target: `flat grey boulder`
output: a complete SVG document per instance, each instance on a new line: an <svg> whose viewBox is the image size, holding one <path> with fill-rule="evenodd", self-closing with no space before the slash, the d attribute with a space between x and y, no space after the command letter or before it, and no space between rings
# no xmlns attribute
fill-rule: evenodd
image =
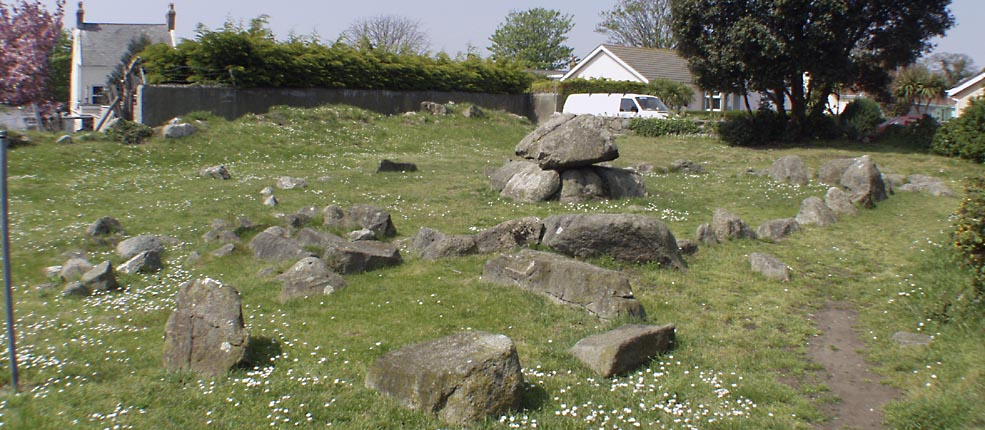
<svg viewBox="0 0 985 430"><path fill-rule="evenodd" d="M188 282L180 287L175 299L176 309L170 316L165 327L163 353L163 363L166 370L173 371L191 371L211 376L220 376L246 360L249 337L244 326L240 295L235 288L223 285L217 281L207 278Z"/></svg>
<svg viewBox="0 0 985 430"><path fill-rule="evenodd" d="M835 159L824 162L818 172L818 183L835 186L840 186L841 178L847 169L855 163L856 158L844 158L840 159Z"/></svg>
<svg viewBox="0 0 985 430"><path fill-rule="evenodd" d="M227 169L222 165L216 165L203 168L199 173L199 176L203 178L209 178L213 179L226 180L231 179L231 176Z"/></svg>
<svg viewBox="0 0 985 430"><path fill-rule="evenodd" d="M800 224L793 218L786 218L784 219L777 219L766 221L757 228L757 236L762 239L766 239L775 242L787 237L796 232L800 231Z"/></svg>
<svg viewBox="0 0 985 430"><path fill-rule="evenodd" d="M300 246L305 247L315 247L323 249L334 245L335 244L347 242L345 239L334 234L315 230L310 228L304 228L298 232L295 239Z"/></svg>
<svg viewBox="0 0 985 430"><path fill-rule="evenodd" d="M90 225L87 229L86 234L92 237L107 236L115 234L125 234L124 230L120 221L115 218L107 216L108 217L101 217Z"/></svg>
<svg viewBox="0 0 985 430"><path fill-rule="evenodd" d="M186 123L178 123L176 124L168 124L163 127L162 134L165 139L176 139L186 137L196 133L197 129L194 125Z"/></svg>
<svg viewBox="0 0 985 430"><path fill-rule="evenodd" d="M66 285L62 292L62 297L83 297L90 296L93 292L79 281L73 281L66 284Z"/></svg>
<svg viewBox="0 0 985 430"><path fill-rule="evenodd" d="M832 210L835 214L854 215L858 215L858 208L852 204L850 197L845 191L840 188L835 187L831 187L826 193L824 200L826 206Z"/></svg>
<svg viewBox="0 0 985 430"><path fill-rule="evenodd" d="M837 219L833 211L818 197L812 196L802 201L800 209L795 219L801 225L813 224L821 226L826 226L836 223Z"/></svg>
<svg viewBox="0 0 985 430"><path fill-rule="evenodd" d="M422 227L410 242L410 249L418 253L422 259L433 260L442 258L455 257L470 255L477 253L477 248L475 237L468 235L448 235L436 230L425 227Z"/></svg>
<svg viewBox="0 0 985 430"><path fill-rule="evenodd" d="M375 241L369 241L349 242L345 241L325 246L322 257L328 267L337 273L344 274L360 273L385 267L394 266L402 264L402 258L397 247L391 244Z"/></svg>
<svg viewBox="0 0 985 430"><path fill-rule="evenodd" d="M559 173L553 170L543 170L534 163L525 163L516 165L516 172L508 179L500 192L501 196L519 202L532 203L550 200L556 196L561 186L561 181Z"/></svg>
<svg viewBox="0 0 985 430"><path fill-rule="evenodd" d="M236 233L225 227L216 227L202 235L202 239L208 243L239 243L240 239Z"/></svg>
<svg viewBox="0 0 985 430"><path fill-rule="evenodd" d="M946 185L942 179L925 175L914 174L907 177L908 183L902 185L897 188L901 191L910 192L925 192L937 197L944 196L950 197L954 195L953 191Z"/></svg>
<svg viewBox="0 0 985 430"><path fill-rule="evenodd" d="M296 261L304 257L312 256L312 252L307 251L296 241L286 237L265 231L257 234L248 245L249 249L252 250L256 258L265 261L279 262L286 261Z"/></svg>
<svg viewBox="0 0 985 430"><path fill-rule="evenodd" d="M420 111L430 113L431 115L442 116L448 114L448 110L446 106L442 104L436 102L428 101L423 101L420 105Z"/></svg>
<svg viewBox="0 0 985 430"><path fill-rule="evenodd" d="M776 160L771 166L769 170L769 175L771 179L777 182L794 184L799 185L806 185L811 175L810 171L804 164L801 158L795 155L789 155Z"/></svg>
<svg viewBox="0 0 985 430"><path fill-rule="evenodd" d="M426 342L407 346L379 357L368 368L365 381L366 387L391 397L404 406L435 415L447 423L462 425L487 418L496 418L521 405L524 383L519 360L515 346L507 336L480 332L465 332Z"/></svg>
<svg viewBox="0 0 985 430"><path fill-rule="evenodd" d="M592 168L576 168L564 170L560 174L561 186L559 200L564 203L571 203L602 199L607 196L606 187L601 178Z"/></svg>
<svg viewBox="0 0 985 430"><path fill-rule="evenodd" d="M372 230L363 228L364 229L355 230L348 233L346 237L350 241L357 241L378 240L377 236Z"/></svg>
<svg viewBox="0 0 985 430"><path fill-rule="evenodd" d="M83 275L94 267L89 261L82 258L69 258L61 267L57 275L62 279L67 281L80 279Z"/></svg>
<svg viewBox="0 0 985 430"><path fill-rule="evenodd" d="M116 247L117 254L124 259L129 259L144 251L152 251L163 255L164 247L159 237L155 235L141 235L135 237L129 238L122 241Z"/></svg>
<svg viewBox="0 0 985 430"><path fill-rule="evenodd" d="M785 281L790 281L790 268L784 263L780 261L771 255L763 253L752 253L749 257L752 271L760 274L770 279Z"/></svg>
<svg viewBox="0 0 985 430"><path fill-rule="evenodd" d="M298 298L328 295L345 287L346 283L342 277L330 270L323 261L315 257L307 257L297 262L289 269L274 279L284 282L279 298L282 303Z"/></svg>
<svg viewBox="0 0 985 430"><path fill-rule="evenodd" d="M628 278L619 272L602 268L583 262L541 251L522 250L518 253L503 255L488 261L484 266L482 280L499 285L513 286L545 296L556 303L581 308L605 321L627 316L641 318L645 315L643 307L635 298Z"/></svg>
<svg viewBox="0 0 985 430"><path fill-rule="evenodd" d="M840 185L850 191L852 203L860 205L864 207L874 207L876 202L884 200L888 197L881 173L876 165L872 160L870 156L866 155L856 159L852 165L844 172L840 180Z"/></svg>
<svg viewBox="0 0 985 430"><path fill-rule="evenodd" d="M220 258L228 256L232 254L236 248L236 245L232 243L228 243L216 249L209 253L211 256L215 257Z"/></svg>
<svg viewBox="0 0 985 430"><path fill-rule="evenodd" d="M397 231L393 223L389 212L376 206L364 204L354 204L348 210L344 210L338 205L329 205L322 210L323 220L323 226L338 229L368 229L373 231L378 238L386 238L395 236Z"/></svg>
<svg viewBox="0 0 985 430"><path fill-rule="evenodd" d="M642 175L631 170L618 168L595 166L593 169L603 182L604 186L605 197L612 199L619 199L641 197L647 196L646 190Z"/></svg>
<svg viewBox="0 0 985 430"><path fill-rule="evenodd" d="M757 239L757 233L737 216L723 209L717 208L714 213L711 228L718 242L722 242L739 239Z"/></svg>
<svg viewBox="0 0 985 430"><path fill-rule="evenodd" d="M276 186L277 188L283 190L291 190L295 189L306 188L308 185L305 179L287 176L283 176L277 179Z"/></svg>
<svg viewBox="0 0 985 430"><path fill-rule="evenodd" d="M615 160L619 155L613 136L608 130L603 119L592 115L580 115L576 116L564 114L552 118L522 139L515 149L516 155L534 161L543 169L563 169L586 166L601 162Z"/></svg>
<svg viewBox="0 0 985 430"><path fill-rule="evenodd" d="M679 159L672 161L668 168L668 172L677 172L689 174L703 174L707 172L702 165L691 160Z"/></svg>
<svg viewBox="0 0 985 430"><path fill-rule="evenodd" d="M674 325L655 326L651 325L624 325L608 332L590 336L581 340L571 348L570 353L601 377L608 378L632 371L648 363L659 354L670 351L674 346L676 335L676 329Z"/></svg>
<svg viewBox="0 0 985 430"><path fill-rule="evenodd" d="M581 258L586 258L607 255L621 261L640 263L654 262L686 271L686 264L680 254L675 237L667 227L659 220L641 215L629 214L572 214L551 216L544 220L545 232L541 244L565 255Z"/></svg>
<svg viewBox="0 0 985 430"><path fill-rule="evenodd" d="M81 278L80 282L91 291L109 291L118 290L120 287L117 281L113 266L109 261L105 261L95 266L84 274Z"/></svg>
<svg viewBox="0 0 985 430"><path fill-rule="evenodd" d="M525 217L504 222L482 231L475 236L476 245L478 253L489 253L510 250L515 248L532 246L539 244L544 231L544 225L539 217Z"/></svg>
<svg viewBox="0 0 985 430"><path fill-rule="evenodd" d="M163 267L163 265L160 253L152 251L143 251L119 266L118 271L126 274L147 273L152 273L160 271Z"/></svg>

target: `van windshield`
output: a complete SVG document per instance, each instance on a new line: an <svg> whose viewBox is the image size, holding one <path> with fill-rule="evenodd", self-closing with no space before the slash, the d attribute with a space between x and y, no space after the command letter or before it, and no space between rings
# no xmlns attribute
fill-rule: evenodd
<svg viewBox="0 0 985 430"><path fill-rule="evenodd" d="M669 111L669 109L659 98L653 97L636 97L636 99L639 104L644 111Z"/></svg>

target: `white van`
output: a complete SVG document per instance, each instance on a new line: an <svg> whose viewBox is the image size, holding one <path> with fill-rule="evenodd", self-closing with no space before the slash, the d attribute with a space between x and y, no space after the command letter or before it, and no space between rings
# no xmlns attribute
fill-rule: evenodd
<svg viewBox="0 0 985 430"><path fill-rule="evenodd" d="M670 109L658 98L650 95L634 94L572 94L567 97L563 109L563 113L580 114L589 114L601 116L631 118L635 117L652 118L666 118L670 116Z"/></svg>

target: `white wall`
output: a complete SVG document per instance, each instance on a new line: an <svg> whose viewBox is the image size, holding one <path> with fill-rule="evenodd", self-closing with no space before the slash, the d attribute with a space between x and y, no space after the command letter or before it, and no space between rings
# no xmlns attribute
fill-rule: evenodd
<svg viewBox="0 0 985 430"><path fill-rule="evenodd" d="M972 99L977 97L981 97L985 96L985 82L981 82L977 84L977 89L972 90L962 94L960 98L956 98L957 102L956 109L956 116L961 116L963 110L969 106Z"/></svg>
<svg viewBox="0 0 985 430"><path fill-rule="evenodd" d="M608 55L603 53L590 60L575 73L570 78L581 78L585 79L600 78L607 78L613 80L621 80L639 82L644 82Z"/></svg>

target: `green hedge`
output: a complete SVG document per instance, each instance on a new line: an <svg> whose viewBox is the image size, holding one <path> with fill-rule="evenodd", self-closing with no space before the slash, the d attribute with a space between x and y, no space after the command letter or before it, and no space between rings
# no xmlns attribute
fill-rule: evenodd
<svg viewBox="0 0 985 430"><path fill-rule="evenodd" d="M669 119L647 118L633 118L630 122L629 128L637 134L641 136L656 137L667 135L690 135L702 133L701 127L694 121L687 119Z"/></svg>
<svg viewBox="0 0 985 430"><path fill-rule="evenodd" d="M931 145L931 151L941 155L963 158L985 163L985 98L978 98L971 101L970 105L962 112L961 116L953 119L938 128Z"/></svg>
<svg viewBox="0 0 985 430"><path fill-rule="evenodd" d="M955 229L953 233L954 245L962 257L963 262L973 270L976 291L980 296L985 294L985 178L977 177L969 180L966 186L966 195L954 216Z"/></svg>
<svg viewBox="0 0 985 430"><path fill-rule="evenodd" d="M470 92L518 94L527 92L534 78L517 64L495 62L471 56L463 60L453 60L443 53L433 57L413 55L397 55L373 49L357 49L341 43L330 46L299 40L278 42L267 36L235 28L227 28L221 31L200 30L197 40L183 40L175 49L162 44L149 47L140 54L149 83L207 84L230 85L246 88L333 88Z"/></svg>

